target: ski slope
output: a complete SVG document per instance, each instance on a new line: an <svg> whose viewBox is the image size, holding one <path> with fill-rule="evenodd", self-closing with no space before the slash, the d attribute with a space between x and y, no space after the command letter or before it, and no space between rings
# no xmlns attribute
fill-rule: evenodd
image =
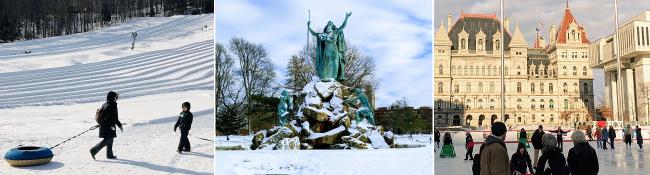
<svg viewBox="0 0 650 175"><path fill-rule="evenodd" d="M107 91L116 91L121 95L118 104L120 121L125 123L123 133L118 131L113 148L118 160L105 159L105 149L98 153L96 162L90 156L89 149L100 141L97 130L93 130L53 149L55 155L51 163L40 166L20 168L12 167L3 161L0 165L0 174L105 174L109 173L128 174L213 174L213 142L190 137L193 152L180 154L175 152L181 132L173 132L173 126L181 109L181 102L190 101L195 118L190 134L203 138L210 138L214 134L213 55L214 20L212 14L203 15L137 18L124 23L91 32L43 39L0 44L0 121L0 139L0 150L1 154L18 145L53 146L95 125L94 117L95 111L106 99ZM131 50L131 31L138 31L135 48ZM28 49L31 54L23 54Z"/></svg>

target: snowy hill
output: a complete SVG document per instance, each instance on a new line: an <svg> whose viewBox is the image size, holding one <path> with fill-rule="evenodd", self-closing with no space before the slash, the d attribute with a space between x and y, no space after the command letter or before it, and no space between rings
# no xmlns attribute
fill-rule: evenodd
<svg viewBox="0 0 650 175"><path fill-rule="evenodd" d="M98 160L94 161L90 156L89 149L100 141L96 129L53 149L55 155L51 163L41 166L21 168L10 167L6 162L0 163L0 174L105 174L111 172L123 172L117 174L212 174L213 142L190 137L193 152L179 155L175 152L180 133L172 130L178 114L181 110L181 102L190 101L195 118L190 135L209 139L213 134L213 112L214 108L213 83L213 39L214 33L213 14L207 15L139 18L114 26L91 32L13 43L0 44L0 121L0 139L0 151L3 155L8 150L19 145L32 145L50 147L95 125L94 117L95 111L105 100L106 93L110 90L120 93L118 104L120 120L125 124L123 133L118 131L113 148L118 160L107 160L103 149L97 156ZM131 50L131 31L138 31L135 48ZM23 51L32 51L28 55Z"/></svg>

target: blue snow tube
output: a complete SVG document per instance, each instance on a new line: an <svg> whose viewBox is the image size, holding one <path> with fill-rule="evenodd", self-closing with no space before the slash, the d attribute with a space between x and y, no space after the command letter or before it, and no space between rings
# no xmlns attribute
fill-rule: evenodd
<svg viewBox="0 0 650 175"><path fill-rule="evenodd" d="M11 149L6 153L4 157L7 162L12 166L20 167L27 166L32 166L46 164L50 162L53 157L53 153L50 148L43 147L29 146L22 146L15 148Z"/></svg>

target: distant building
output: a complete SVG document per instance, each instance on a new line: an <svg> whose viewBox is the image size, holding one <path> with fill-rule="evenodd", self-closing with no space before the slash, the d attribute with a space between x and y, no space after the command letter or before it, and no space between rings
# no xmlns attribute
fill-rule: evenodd
<svg viewBox="0 0 650 175"><path fill-rule="evenodd" d="M496 121L504 121L507 125L548 124L552 125L582 123L591 119L590 114L593 109L593 78L587 55L589 42L585 28L578 23L567 6L558 29L553 24L549 29L549 38L548 45L538 30L532 49L530 48L517 24L513 33L509 28L509 17L504 22L504 41L500 40L501 36L500 29L501 23L495 14L473 14L461 12L460 16L452 25L452 14L447 15L447 28L441 24L434 37L434 120L436 126L487 126ZM501 100L500 91L501 49L504 49L505 101L505 115L500 117ZM502 41L505 48L499 48Z"/></svg>
<svg viewBox="0 0 650 175"><path fill-rule="evenodd" d="M612 108L613 121L639 121L643 123L650 122L649 114L650 110L650 78L650 11L645 11L622 24L618 30L620 38L619 41L620 48L621 74L622 79L618 81L616 54L614 44L614 34L598 39L589 45L589 51L590 65L594 68L600 68L604 69L605 75L605 103ZM618 102L619 96L622 101ZM620 92L616 90L620 88Z"/></svg>

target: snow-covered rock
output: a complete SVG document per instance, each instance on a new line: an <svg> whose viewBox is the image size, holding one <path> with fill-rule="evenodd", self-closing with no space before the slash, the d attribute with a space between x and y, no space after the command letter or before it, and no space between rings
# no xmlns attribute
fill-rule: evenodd
<svg viewBox="0 0 650 175"><path fill-rule="evenodd" d="M287 138L282 139L279 143L278 142L274 149L277 150L299 150L301 147L301 145L299 137L295 136L297 137Z"/></svg>
<svg viewBox="0 0 650 175"><path fill-rule="evenodd" d="M369 139L371 143L373 148L380 149L387 149L391 147L386 143L386 142L381 134L377 131L370 131L365 134Z"/></svg>

